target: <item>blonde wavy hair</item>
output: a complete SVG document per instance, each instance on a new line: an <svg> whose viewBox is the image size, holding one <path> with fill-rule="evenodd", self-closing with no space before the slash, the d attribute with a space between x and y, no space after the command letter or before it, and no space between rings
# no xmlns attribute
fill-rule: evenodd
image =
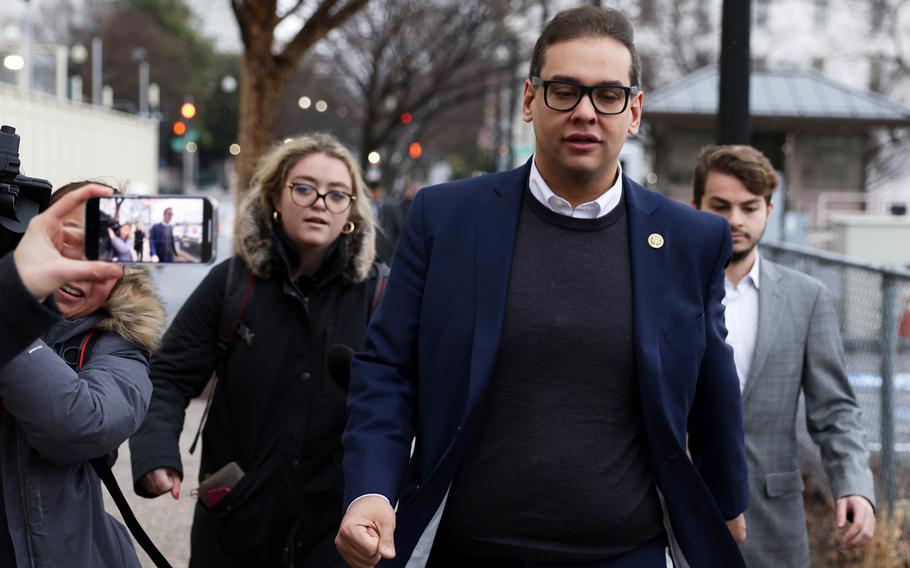
<svg viewBox="0 0 910 568"><path fill-rule="evenodd" d="M370 205L370 199L360 169L349 150L330 134L318 132L295 137L279 144L262 157L251 181L251 189L258 194L261 214L269 216L264 221L271 223L271 216L275 210L275 203L280 201L288 171L301 159L312 154L320 153L344 162L352 180L354 198L348 218L355 226L353 235L372 236L375 232L374 220Z"/></svg>

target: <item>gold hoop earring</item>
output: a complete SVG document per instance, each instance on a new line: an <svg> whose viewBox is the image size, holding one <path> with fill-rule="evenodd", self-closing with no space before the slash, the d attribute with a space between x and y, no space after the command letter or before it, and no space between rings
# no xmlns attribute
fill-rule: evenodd
<svg viewBox="0 0 910 568"><path fill-rule="evenodd" d="M341 231L342 234L349 235L353 233L356 227L356 225L351 221L347 221L344 225Z"/></svg>
<svg viewBox="0 0 910 568"><path fill-rule="evenodd" d="M279 211L275 210L272 215L273 220L277 223L280 223L282 218L281 214Z"/></svg>

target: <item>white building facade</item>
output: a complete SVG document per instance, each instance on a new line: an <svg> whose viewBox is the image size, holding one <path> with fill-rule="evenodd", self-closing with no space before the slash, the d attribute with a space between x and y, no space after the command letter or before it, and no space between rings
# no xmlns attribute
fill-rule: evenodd
<svg viewBox="0 0 910 568"><path fill-rule="evenodd" d="M89 179L101 181L115 187L127 187L132 194L158 193L158 124L156 120L104 109L60 99L44 93L23 91L15 86L0 84L0 123L14 127L21 139L19 150L22 174L49 180L55 188L73 181Z"/></svg>

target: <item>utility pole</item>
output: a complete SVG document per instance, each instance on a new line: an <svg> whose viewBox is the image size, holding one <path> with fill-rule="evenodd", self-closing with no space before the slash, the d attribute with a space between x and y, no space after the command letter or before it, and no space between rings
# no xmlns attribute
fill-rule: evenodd
<svg viewBox="0 0 910 568"><path fill-rule="evenodd" d="M749 90L751 70L750 45L751 0L724 0L723 4L718 113L717 120L717 144L751 144L751 124L749 98Z"/></svg>
<svg viewBox="0 0 910 568"><path fill-rule="evenodd" d="M92 67L92 104L97 107L102 106L102 38L96 35L92 39L91 47Z"/></svg>
<svg viewBox="0 0 910 568"><path fill-rule="evenodd" d="M138 47L133 50L133 60L138 63L139 78L138 107L138 114L143 117L149 117L149 64L146 49Z"/></svg>
<svg viewBox="0 0 910 568"><path fill-rule="evenodd" d="M33 39L34 3L28 0L25 0L26 6L24 29L23 49L24 63L24 69L20 71L19 80L19 88L24 91L28 91L32 88L34 48Z"/></svg>

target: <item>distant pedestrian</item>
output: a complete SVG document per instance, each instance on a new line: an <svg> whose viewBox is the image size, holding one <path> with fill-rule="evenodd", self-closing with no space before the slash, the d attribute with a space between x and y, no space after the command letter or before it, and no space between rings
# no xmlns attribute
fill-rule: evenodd
<svg viewBox="0 0 910 568"><path fill-rule="evenodd" d="M875 527L873 482L858 404L843 367L844 356L836 312L830 294L820 281L762 258L758 247L773 207L770 199L777 186L777 175L765 155L750 146L708 146L699 155L694 178L693 206L726 218L733 234L733 257L725 270L727 342L732 346L743 397L743 408L751 503L745 513L749 536L741 550L750 568L808 567L810 563L803 499L803 484L798 455L796 415L800 395L804 396L808 431L817 445L836 500L836 528L844 531L841 544L847 549L871 540Z"/></svg>
<svg viewBox="0 0 910 568"><path fill-rule="evenodd" d="M142 228L143 225L137 224L134 233L134 249L136 253L135 260L142 262L144 254L144 249L145 233Z"/></svg>
<svg viewBox="0 0 910 568"><path fill-rule="evenodd" d="M377 179L368 182L371 198L372 209L379 229L376 238L377 257L386 264L390 264L398 242L403 224L403 217L400 205L396 200L388 197L381 181Z"/></svg>
<svg viewBox="0 0 910 568"><path fill-rule="evenodd" d="M407 182L402 190L400 204L402 224L407 217L414 199L420 188L420 184L412 179L411 181Z"/></svg>
<svg viewBox="0 0 910 568"><path fill-rule="evenodd" d="M180 310L151 364L154 392L147 419L130 441L135 491L148 498L167 493L178 499L184 477L178 442L187 404L204 390L214 370L219 375L203 434L199 482L216 473L241 470L245 475L217 504L196 503L191 540L191 568L270 568L277 567L329 568L345 566L332 543L342 514L341 434L345 421L346 384L336 384L327 373L327 355L336 344L361 350L384 267L375 262L374 225L367 194L354 159L346 148L328 134L313 134L282 143L265 156L239 209L234 239L237 255L213 268ZM225 326L235 341L229 345Z"/></svg>

